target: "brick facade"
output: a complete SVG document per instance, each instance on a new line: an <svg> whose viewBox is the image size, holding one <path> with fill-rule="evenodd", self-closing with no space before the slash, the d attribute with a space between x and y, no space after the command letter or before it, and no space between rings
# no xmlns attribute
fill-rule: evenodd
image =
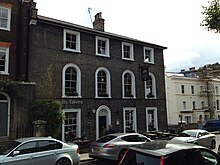
<svg viewBox="0 0 220 165"><path fill-rule="evenodd" d="M7 70L4 72L1 67L0 78L0 87L1 85L0 93L1 99L8 104L1 106L6 108L4 109L0 109L0 116L2 117L0 131L0 143L6 141L14 139L21 136L28 136L23 133L19 133L18 128L20 126L26 126L30 124L28 119L29 117L29 103L33 100L35 93L35 84L28 82L27 73L28 45L29 33L30 7L30 2L26 3L26 2L11 0L2 0L0 3L0 7L8 9L8 18L7 18L10 23L6 30L0 26L0 47L4 52L5 48L8 52L8 59L5 60L8 61ZM11 84L16 84L16 89L10 87ZM7 89L8 87L3 85L6 81L9 85L9 89ZM5 116L4 111L9 113ZM29 136L31 136L31 132L29 132ZM18 96L18 91L21 95Z"/></svg>
<svg viewBox="0 0 220 165"><path fill-rule="evenodd" d="M84 27L77 25L56 20L45 17L38 16L36 24L31 25L30 34L30 43L29 72L28 76L30 81L35 81L37 90L43 76L48 68L51 64L53 69L54 91L54 99L62 101L64 110L68 111L75 110L82 115L78 118L80 127L78 136L85 137L89 139L93 139L97 138L97 131L99 131L98 135L101 134L99 125L101 112L99 114L99 108L106 107L110 110L111 123L117 132L124 132L124 124L123 109L132 107L136 109L136 123L138 132L146 132L146 108L153 107L157 109L157 118L158 130L163 130L167 129L166 109L164 71L163 50L165 47L128 38ZM67 98L69 97L62 97L62 72L65 65L70 63L79 67L81 72L81 97ZM107 68L110 73L111 83L111 98L95 98L95 76L96 70L101 67ZM144 94L144 83L141 79L140 66L150 66L150 71L155 77L156 83L157 99L145 99ZM135 80L136 98L126 99L122 97L122 75L125 70L131 70L135 76ZM63 50L64 29L80 32L80 52L72 52ZM109 39L110 57L96 56L96 36L107 38ZM134 45L134 61L122 60L122 42L131 43ZM154 48L154 64L147 64L143 62L144 55L143 48L144 46ZM65 132L63 129L63 135Z"/></svg>

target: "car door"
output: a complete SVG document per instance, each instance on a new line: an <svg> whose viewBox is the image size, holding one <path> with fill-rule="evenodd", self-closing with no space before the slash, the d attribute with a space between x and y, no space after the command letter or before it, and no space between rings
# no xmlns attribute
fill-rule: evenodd
<svg viewBox="0 0 220 165"><path fill-rule="evenodd" d="M200 145L204 146L209 148L211 143L211 139L212 141L211 137L210 137L208 132L200 132L198 135L198 141Z"/></svg>
<svg viewBox="0 0 220 165"><path fill-rule="evenodd" d="M36 142L29 142L25 143L20 146L13 151L8 155L4 161L4 164L9 165L35 165L35 159L33 155L35 154L36 148Z"/></svg>
<svg viewBox="0 0 220 165"><path fill-rule="evenodd" d="M36 155L35 156L36 161L36 165L45 165L43 164L49 165L53 165L55 164L57 159L59 155L62 151L61 148L62 150L62 144L59 142L52 140L43 140L38 142L38 151Z"/></svg>

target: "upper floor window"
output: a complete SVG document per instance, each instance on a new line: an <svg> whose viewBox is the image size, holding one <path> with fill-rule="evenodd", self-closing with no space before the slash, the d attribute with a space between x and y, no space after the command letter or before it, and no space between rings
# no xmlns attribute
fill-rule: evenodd
<svg viewBox="0 0 220 165"><path fill-rule="evenodd" d="M130 71L125 71L123 74L122 78L123 84L123 97L130 97L128 98L132 97L136 97L135 94L135 79L134 74Z"/></svg>
<svg viewBox="0 0 220 165"><path fill-rule="evenodd" d="M192 109L195 110L196 108L196 102L194 101L192 101Z"/></svg>
<svg viewBox="0 0 220 165"><path fill-rule="evenodd" d="M78 32L65 29L64 30L64 39L63 43L64 47L63 49L68 51L79 52L80 52L80 33Z"/></svg>
<svg viewBox="0 0 220 165"><path fill-rule="evenodd" d="M205 106L204 105L204 101L201 101L201 106L203 110Z"/></svg>
<svg viewBox="0 0 220 165"><path fill-rule="evenodd" d="M194 86L191 86L191 93L194 94L195 93L194 90Z"/></svg>
<svg viewBox="0 0 220 165"><path fill-rule="evenodd" d="M183 101L183 110L186 110L186 101Z"/></svg>
<svg viewBox="0 0 220 165"><path fill-rule="evenodd" d="M184 94L185 93L185 89L184 85L181 85L181 93Z"/></svg>
<svg viewBox="0 0 220 165"><path fill-rule="evenodd" d="M149 63L154 63L154 49L153 48L145 47L144 48L144 62Z"/></svg>
<svg viewBox="0 0 220 165"><path fill-rule="evenodd" d="M148 99L152 98L156 98L156 81L154 75L151 73L149 73L149 77L147 81L145 81L145 98Z"/></svg>
<svg viewBox="0 0 220 165"><path fill-rule="evenodd" d="M216 100L216 110L220 110L220 107L219 100Z"/></svg>
<svg viewBox="0 0 220 165"><path fill-rule="evenodd" d="M215 93L218 94L219 94L218 87L219 86L215 86Z"/></svg>
<svg viewBox="0 0 220 165"><path fill-rule="evenodd" d="M63 69L63 97L80 97L81 95L81 72L79 68L76 65L72 64L67 64Z"/></svg>
<svg viewBox="0 0 220 165"><path fill-rule="evenodd" d="M6 30L10 30L11 18L11 6L13 6L9 4L6 6L0 4L0 29Z"/></svg>
<svg viewBox="0 0 220 165"><path fill-rule="evenodd" d="M2 43L1 45L1 41L0 44L0 74L8 74L9 57L9 47L4 47L2 46L1 48Z"/></svg>
<svg viewBox="0 0 220 165"><path fill-rule="evenodd" d="M111 97L110 82L110 75L109 71L105 68L104 68L100 67L102 68L97 69L96 74L96 97L107 97L107 98Z"/></svg>
<svg viewBox="0 0 220 165"><path fill-rule="evenodd" d="M134 59L133 54L133 44L129 44L129 43L122 42L122 59L133 60Z"/></svg>
<svg viewBox="0 0 220 165"><path fill-rule="evenodd" d="M108 57L110 56L109 53L109 39L101 37L96 37L96 55L104 56Z"/></svg>

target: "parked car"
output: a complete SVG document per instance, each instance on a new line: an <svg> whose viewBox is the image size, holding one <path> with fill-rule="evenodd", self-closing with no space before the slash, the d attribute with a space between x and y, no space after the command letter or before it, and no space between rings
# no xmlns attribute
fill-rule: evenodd
<svg viewBox="0 0 220 165"><path fill-rule="evenodd" d="M201 129L211 132L220 131L220 120L219 120L215 119L217 120L210 120L206 121L203 125L200 126Z"/></svg>
<svg viewBox="0 0 220 165"><path fill-rule="evenodd" d="M193 129L189 130L186 130L182 132L176 137L170 140L173 141L184 142L191 143L203 146L211 149L215 149L216 145L216 138L215 134L213 134L205 130L197 129Z"/></svg>
<svg viewBox="0 0 220 165"><path fill-rule="evenodd" d="M104 136L93 142L92 142L90 146L89 157L97 159L107 159L111 160L118 161L127 149L130 146L140 144L151 141L152 140L143 135L138 133L113 133L115 134L111 134Z"/></svg>
<svg viewBox="0 0 220 165"><path fill-rule="evenodd" d="M165 140L158 140L132 147L127 150L120 161L118 165L219 165L220 163L220 159L218 155L216 153L209 149L205 147L188 143L178 143L172 142Z"/></svg>
<svg viewBox="0 0 220 165"><path fill-rule="evenodd" d="M78 165L80 161L79 149L78 145L74 144L70 145L53 138L47 137L31 137L29 138L23 138L15 140L9 144L5 146L0 148L0 164L3 165L5 164L10 165L32 165L30 164L39 165Z"/></svg>

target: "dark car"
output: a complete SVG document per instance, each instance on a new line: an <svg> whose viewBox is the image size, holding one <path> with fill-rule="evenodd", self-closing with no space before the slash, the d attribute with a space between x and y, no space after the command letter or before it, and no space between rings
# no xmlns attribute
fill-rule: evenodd
<svg viewBox="0 0 220 165"><path fill-rule="evenodd" d="M214 120L210 120L206 121L204 125L201 126L201 129L211 132L220 131L220 120L216 119Z"/></svg>
<svg viewBox="0 0 220 165"><path fill-rule="evenodd" d="M209 149L202 146L197 145L189 143L176 143L163 140L163 141L157 140L159 141L155 141L139 145L138 145L127 150L122 158L119 163L119 165L219 165L220 163L220 159L218 155L216 153Z"/></svg>

